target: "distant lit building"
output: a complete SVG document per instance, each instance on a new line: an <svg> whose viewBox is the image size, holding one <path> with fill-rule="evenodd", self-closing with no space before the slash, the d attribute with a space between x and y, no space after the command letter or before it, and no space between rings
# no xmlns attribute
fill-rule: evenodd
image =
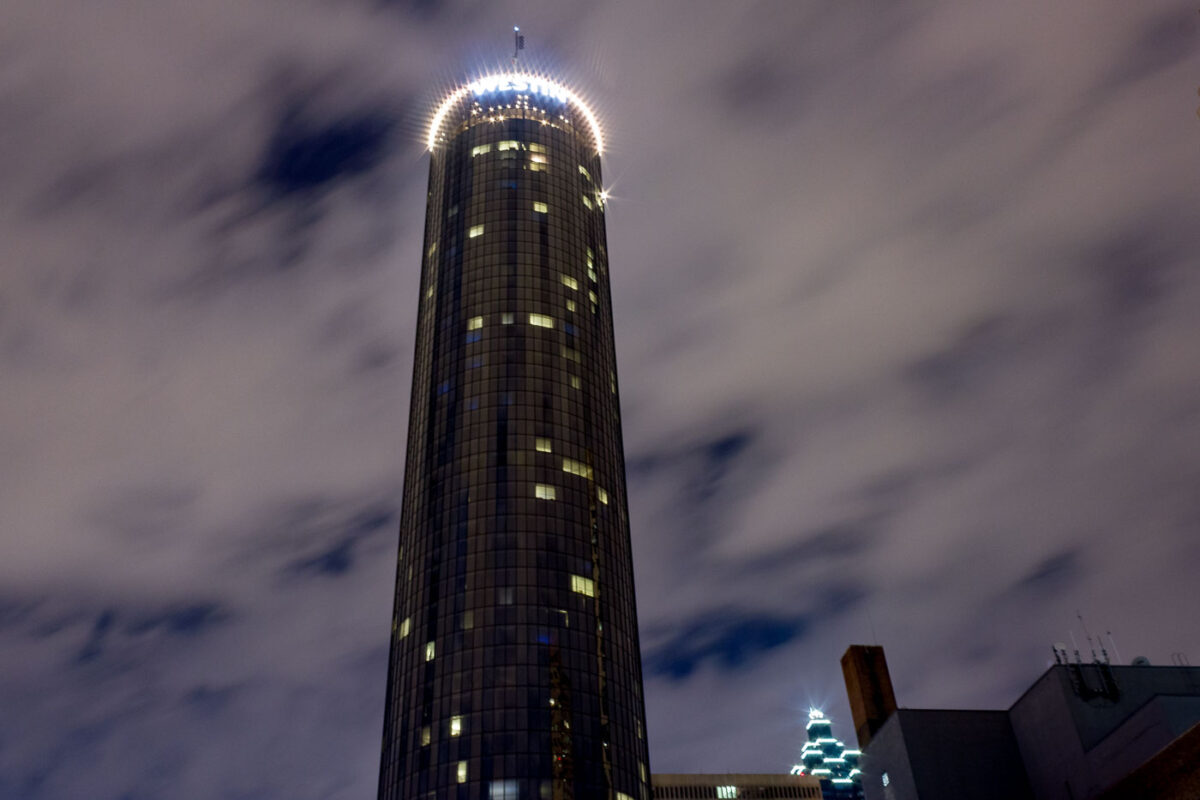
<svg viewBox="0 0 1200 800"><path fill-rule="evenodd" d="M820 781L825 800L860 800L862 796L859 762L860 750L846 748L845 744L832 735L832 722L819 710L811 708L806 728L807 740L801 752L801 763L793 766L792 774L812 776Z"/></svg>
<svg viewBox="0 0 1200 800"><path fill-rule="evenodd" d="M1104 800L1194 800L1200 796L1200 668L1179 664L1172 666L1117 666L1099 658L1090 663L1071 662L1059 652L1059 663L1049 668L1008 710L894 709L876 729L862 749L862 775L865 800ZM847 670L847 685L850 692L891 684L887 676L864 680ZM871 708L873 703L851 697L851 707ZM848 651L842 667L856 662Z"/></svg>
<svg viewBox="0 0 1200 800"><path fill-rule="evenodd" d="M808 800L819 800L822 796L821 783L815 778L807 775L769 774L655 774L651 776L652 796L655 800L731 800L735 798L772 798L786 800L801 798Z"/></svg>

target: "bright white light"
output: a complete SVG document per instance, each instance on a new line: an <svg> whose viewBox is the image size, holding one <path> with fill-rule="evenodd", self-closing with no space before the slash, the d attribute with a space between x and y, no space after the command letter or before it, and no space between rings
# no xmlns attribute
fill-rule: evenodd
<svg viewBox="0 0 1200 800"><path fill-rule="evenodd" d="M438 107L431 122L427 139L427 147L432 150L436 145L441 128L450 110L469 93L479 96L501 91L510 91L551 97L561 102L568 102L579 108L590 128L599 153L603 151L603 140L600 125L596 116L577 94L561 84L538 76L521 73L501 73L480 78L465 86L460 86L447 96Z"/></svg>

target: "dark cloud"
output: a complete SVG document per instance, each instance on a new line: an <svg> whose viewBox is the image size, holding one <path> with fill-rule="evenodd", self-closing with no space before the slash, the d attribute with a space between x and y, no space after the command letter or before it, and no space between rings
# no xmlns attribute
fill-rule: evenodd
<svg viewBox="0 0 1200 800"><path fill-rule="evenodd" d="M1028 591L1041 592L1060 592L1069 590L1072 582L1080 576L1084 567L1084 560L1078 548L1059 552L1044 559L1019 580L1014 588L1017 593L1024 593Z"/></svg>
<svg viewBox="0 0 1200 800"><path fill-rule="evenodd" d="M1114 82L1132 82L1145 79L1180 63L1190 55L1195 55L1200 47L1200 39L1195 6L1181 2L1172 8L1158 12L1138 25L1134 37L1122 59L1116 63L1113 78Z"/></svg>
<svg viewBox="0 0 1200 800"><path fill-rule="evenodd" d="M388 154L393 121L382 109L363 110L337 119L314 121L302 109L290 106L281 116L265 151L256 177L272 194L285 195L327 189L337 181L359 175L376 167Z"/></svg>
<svg viewBox="0 0 1200 800"><path fill-rule="evenodd" d="M643 654L643 661L648 672L675 681L684 680L698 668L709 662L719 670L737 670L747 668L753 660L804 635L809 623L802 617L789 617L729 611L703 615L674 634L671 639Z"/></svg>

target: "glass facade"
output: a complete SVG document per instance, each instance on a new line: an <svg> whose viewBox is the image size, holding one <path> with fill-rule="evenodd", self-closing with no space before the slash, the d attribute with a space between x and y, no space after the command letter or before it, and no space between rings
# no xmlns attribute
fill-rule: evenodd
<svg viewBox="0 0 1200 800"><path fill-rule="evenodd" d="M509 87L482 94L462 93L445 115L431 162L380 779L379 798L457 798L461 800L596 798L648 800L649 777L611 312L600 159L592 129L575 103Z"/></svg>

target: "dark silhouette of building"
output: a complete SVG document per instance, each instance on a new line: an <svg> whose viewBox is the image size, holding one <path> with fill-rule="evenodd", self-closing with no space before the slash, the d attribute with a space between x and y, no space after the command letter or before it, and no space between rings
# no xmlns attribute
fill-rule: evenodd
<svg viewBox="0 0 1200 800"><path fill-rule="evenodd" d="M850 702L853 721L860 749L865 747L897 707L896 702L883 648L876 645L856 645L849 647L841 659L841 664Z"/></svg>
<svg viewBox="0 0 1200 800"><path fill-rule="evenodd" d="M1128 797L1189 798L1200 783L1200 762L1193 758L1200 748L1200 667L1183 664L1153 667L1142 658L1130 666L1115 666L1102 657L1085 664L1056 650L1056 662L1007 710L895 710L862 748L861 767L866 800L935 800L968 797L983 800L1120 800ZM871 682L847 682L848 691L855 692ZM1147 794L1149 785L1160 787Z"/></svg>
<svg viewBox="0 0 1200 800"><path fill-rule="evenodd" d="M379 787L379 798L566 799L649 800L649 778L610 294L600 156L602 134L593 114L576 95L556 83L522 74L487 77L448 94L428 132L431 158L396 588Z"/></svg>

